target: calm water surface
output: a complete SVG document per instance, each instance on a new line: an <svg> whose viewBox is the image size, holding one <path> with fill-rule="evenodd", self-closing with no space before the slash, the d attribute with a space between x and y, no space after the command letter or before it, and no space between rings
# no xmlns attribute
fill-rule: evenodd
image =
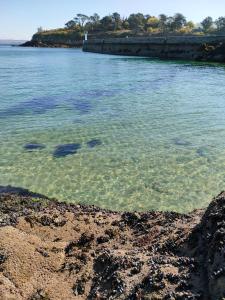
<svg viewBox="0 0 225 300"><path fill-rule="evenodd" d="M107 208L121 210L144 210L149 209L172 210L182 212L206 206L214 195L225 189L225 67L221 65L180 62L167 62L141 58L133 58L83 53L75 49L40 49L0 47L0 185L9 185L18 186L64 200L96 205Z"/></svg>

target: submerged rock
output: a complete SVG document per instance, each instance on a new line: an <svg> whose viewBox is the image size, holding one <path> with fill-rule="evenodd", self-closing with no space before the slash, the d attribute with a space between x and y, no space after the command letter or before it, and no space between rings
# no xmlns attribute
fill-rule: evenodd
<svg viewBox="0 0 225 300"><path fill-rule="evenodd" d="M9 185L10 186L0 186L0 195L7 194L19 196L23 197L27 197L43 199L47 199L47 197L41 194L32 192L27 189L22 188L18 187L14 187ZM1 204L0 202L0 210L2 209Z"/></svg>
<svg viewBox="0 0 225 300"><path fill-rule="evenodd" d="M88 141L87 144L89 148L93 148L102 144L101 140L97 139L95 139Z"/></svg>
<svg viewBox="0 0 225 300"><path fill-rule="evenodd" d="M73 101L74 108L79 111L80 114L85 114L89 113L92 108L92 106L90 102L91 101L83 100L75 100L77 101Z"/></svg>
<svg viewBox="0 0 225 300"><path fill-rule="evenodd" d="M28 151L39 150L44 149L46 146L44 144L36 143L29 143L24 145L24 149Z"/></svg>
<svg viewBox="0 0 225 300"><path fill-rule="evenodd" d="M203 147L201 147L197 149L196 153L201 157L207 157L208 156L208 152L207 148Z"/></svg>
<svg viewBox="0 0 225 300"><path fill-rule="evenodd" d="M53 153L53 156L57 158L63 157L67 157L65 156L76 154L77 152L81 147L81 145L77 143L74 143L70 144L66 144L58 145Z"/></svg>
<svg viewBox="0 0 225 300"><path fill-rule="evenodd" d="M184 140L180 138L175 138L172 140L175 145L182 146L189 146L192 144L188 141Z"/></svg>
<svg viewBox="0 0 225 300"><path fill-rule="evenodd" d="M5 118L20 115L35 114L40 115L45 113L50 110L57 108L58 104L57 105L58 101L57 98L53 96L45 96L47 97L33 98L31 99L14 105L4 110L0 111L0 118Z"/></svg>
<svg viewBox="0 0 225 300"><path fill-rule="evenodd" d="M96 99L107 97L111 97L117 95L118 95L119 90L118 89L116 90L107 90L97 89L93 89L95 90L84 91L81 93L80 94L81 97L93 99L93 98Z"/></svg>

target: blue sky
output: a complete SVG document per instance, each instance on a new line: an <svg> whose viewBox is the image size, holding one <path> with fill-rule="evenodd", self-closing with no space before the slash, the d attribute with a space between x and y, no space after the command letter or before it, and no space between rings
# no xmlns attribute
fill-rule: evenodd
<svg viewBox="0 0 225 300"><path fill-rule="evenodd" d="M187 18L196 22L200 21L206 16L210 15L214 18L225 14L225 0L188 0L184 1L180 0L81 0L0 0L0 39L30 39L33 33L36 32L37 27L41 26L46 29L56 28L64 26L65 22L73 18L78 13L83 13L90 15L96 12L102 16L117 11L123 16L127 16L133 12L143 12L144 14L157 15L161 13L172 15L177 12L183 13Z"/></svg>

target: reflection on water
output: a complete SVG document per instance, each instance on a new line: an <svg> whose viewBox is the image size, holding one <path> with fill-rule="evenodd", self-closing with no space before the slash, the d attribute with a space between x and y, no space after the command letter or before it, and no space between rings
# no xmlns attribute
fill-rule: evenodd
<svg viewBox="0 0 225 300"><path fill-rule="evenodd" d="M172 210L182 212L206 206L212 197L225 188L225 108L224 95L225 68L218 64L211 64L153 60L145 58L122 57L83 53L79 50L56 49L0 48L0 88L1 92L0 111L0 186L8 185L19 186L47 196L69 201L85 203L118 210L144 210L149 209Z"/></svg>

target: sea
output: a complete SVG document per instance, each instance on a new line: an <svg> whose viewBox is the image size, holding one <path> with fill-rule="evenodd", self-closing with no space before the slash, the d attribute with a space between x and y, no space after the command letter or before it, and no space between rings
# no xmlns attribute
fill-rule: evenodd
<svg viewBox="0 0 225 300"><path fill-rule="evenodd" d="M225 189L225 65L219 64L182 61L166 61L148 58L104 55L83 52L79 49L26 48L18 47L0 46L0 186L12 186L24 188L66 202L93 205L112 210L123 211L145 211L150 210L173 211L185 213L200 208L206 207L213 197Z"/></svg>

